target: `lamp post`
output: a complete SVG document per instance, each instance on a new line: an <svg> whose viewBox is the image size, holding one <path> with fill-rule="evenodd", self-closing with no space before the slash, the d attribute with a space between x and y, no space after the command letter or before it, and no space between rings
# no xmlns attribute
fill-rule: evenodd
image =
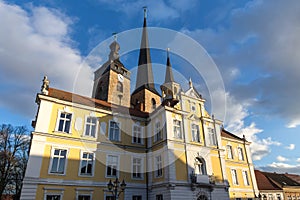
<svg viewBox="0 0 300 200"><path fill-rule="evenodd" d="M108 190L113 194L114 198L114 200L118 200L119 197L122 192L124 192L125 188L126 188L126 184L124 180L124 178L121 184L120 183L119 179L117 177L113 183L110 179L109 182L107 185Z"/></svg>

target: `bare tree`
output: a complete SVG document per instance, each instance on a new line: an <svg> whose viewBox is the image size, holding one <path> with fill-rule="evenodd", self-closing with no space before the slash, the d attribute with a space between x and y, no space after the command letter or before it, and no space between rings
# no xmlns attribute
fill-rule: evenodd
<svg viewBox="0 0 300 200"><path fill-rule="evenodd" d="M17 200L20 196L22 182L24 175L28 158L28 150L30 142L30 138L29 137L27 128L24 126L17 126L15 127L11 125L2 124L0 127L0 197L2 197L4 193L9 193L14 195Z"/></svg>

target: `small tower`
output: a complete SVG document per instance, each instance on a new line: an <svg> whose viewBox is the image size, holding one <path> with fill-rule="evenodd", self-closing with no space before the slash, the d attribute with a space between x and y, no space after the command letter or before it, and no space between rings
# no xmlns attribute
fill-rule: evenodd
<svg viewBox="0 0 300 200"><path fill-rule="evenodd" d="M136 87L134 91L131 96L131 105L135 108L147 112L151 112L156 109L157 106L160 105L160 95L155 89L153 76L151 59L149 45L147 28L146 13L146 8L144 8L144 22L143 26L141 43L139 55L138 67L137 74Z"/></svg>
<svg viewBox="0 0 300 200"><path fill-rule="evenodd" d="M120 46L116 40L116 35L115 40L111 43L110 48L111 52L110 52L108 61L102 65L99 69L94 72L94 77L93 98L94 98L106 101L110 103L127 107L130 107L130 71L123 65L119 59L119 54Z"/></svg>
<svg viewBox="0 0 300 200"><path fill-rule="evenodd" d="M165 81L163 85L161 85L162 97L162 104L165 105L173 107L179 102L179 100L180 84L176 83L174 80L171 63L170 61L169 48L167 50L167 59L166 68Z"/></svg>

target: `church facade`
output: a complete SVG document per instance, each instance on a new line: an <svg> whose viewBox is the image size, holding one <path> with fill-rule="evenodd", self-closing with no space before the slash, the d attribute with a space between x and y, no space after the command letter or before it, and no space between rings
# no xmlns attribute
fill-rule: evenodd
<svg viewBox="0 0 300 200"><path fill-rule="evenodd" d="M29 159L23 184L21 199L67 200L71 199L82 200L100 199L109 200L115 199L114 195L108 188L108 183L118 178L120 182L124 180L126 184L125 190L120 192L118 199L135 200L192 199L199 200L254 199L258 192L249 147L250 143L244 138L240 138L223 129L222 122L216 119L205 110L205 101L193 85L190 79L188 91L183 91L180 84L174 80L169 52L167 52L165 81L160 87L162 92L158 92L154 85L146 17L144 17L144 22L139 56L136 86L132 94L130 94L131 73L120 60L119 53L120 45L115 40L110 46L110 52L108 61L95 71L94 85L92 97L87 97L49 87L48 77L44 78L42 89L37 96L38 111L34 123L34 130L32 134Z"/></svg>

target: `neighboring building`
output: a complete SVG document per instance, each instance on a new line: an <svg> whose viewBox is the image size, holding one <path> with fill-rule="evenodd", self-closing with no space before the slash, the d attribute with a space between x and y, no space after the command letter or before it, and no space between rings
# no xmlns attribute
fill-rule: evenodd
<svg viewBox="0 0 300 200"><path fill-rule="evenodd" d="M285 177L286 176L300 184L300 175L294 174L285 173Z"/></svg>
<svg viewBox="0 0 300 200"><path fill-rule="evenodd" d="M226 174L227 172L228 179L230 186L229 191L229 195L231 199L253 199L258 196L258 190L254 172L254 168L251 157L250 148L249 150L250 143L245 138L241 138L225 130L222 130L221 135L222 142L222 146L226 149L225 158Z"/></svg>
<svg viewBox="0 0 300 200"><path fill-rule="evenodd" d="M272 181L266 176L265 177L264 173L258 170L255 170L255 174L259 191L259 195L260 199L265 200L281 200L285 199L283 198L284 196L282 188L280 187Z"/></svg>
<svg viewBox="0 0 300 200"><path fill-rule="evenodd" d="M222 122L209 115L204 106L205 101L193 86L191 79L188 91L182 91L180 84L174 80L169 53L167 57L167 63L165 80L161 87L161 96L154 86L146 21L145 17L142 35L136 86L134 91L130 96L130 72L120 61L118 51L120 47L115 40L110 46L111 51L108 61L95 72L93 98L86 97L49 87L49 82L46 76L43 82L42 91L37 96L38 110L32 134L30 153L22 191L21 199L42 199L47 200L76 199L80 200L101 199L109 200L113 199L107 188L107 182L117 177L125 180L127 185L125 191L120 195L120 199L135 200L189 199L206 200L210 199L225 200L234 197L238 199L253 199L256 192L256 186L252 163L249 152L249 142L221 129ZM240 147L242 159L234 158L235 161L228 159L228 151L225 156L225 146L232 145L232 155L238 157L234 150ZM240 185L232 180L232 169L236 170L236 181L241 181Z"/></svg>
<svg viewBox="0 0 300 200"><path fill-rule="evenodd" d="M274 199L296 200L300 200L300 184L286 176L286 174L282 174L266 172L262 172L258 170L255 170L257 177L256 177L260 194L261 199L265 200ZM263 184L266 183L266 185Z"/></svg>

